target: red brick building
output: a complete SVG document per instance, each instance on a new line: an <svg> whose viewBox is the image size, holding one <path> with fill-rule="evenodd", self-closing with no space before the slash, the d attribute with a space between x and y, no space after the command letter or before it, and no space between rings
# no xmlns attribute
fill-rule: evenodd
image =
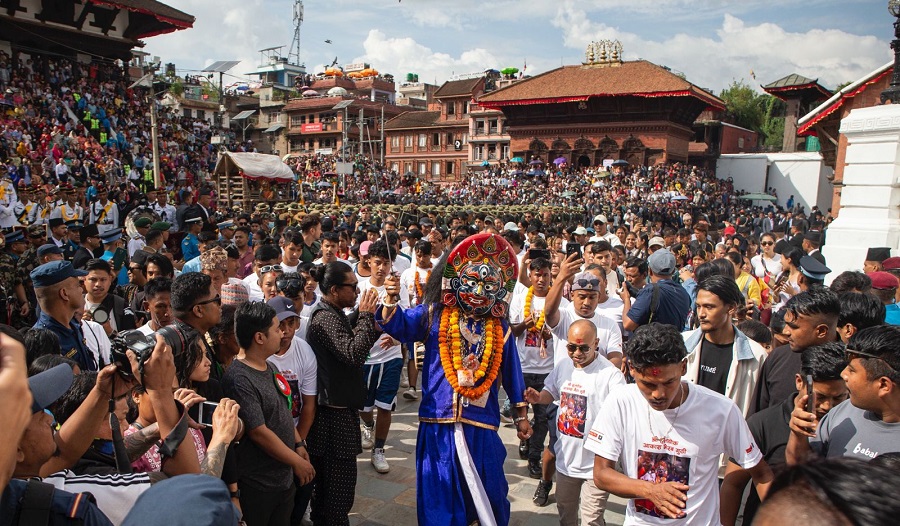
<svg viewBox="0 0 900 526"><path fill-rule="evenodd" d="M852 110L880 105L880 94L889 86L893 69L893 60L873 72L843 88L799 120L797 134L801 136L817 137L825 164L834 168L834 195L832 207L832 215L837 216L840 206L840 202L846 151L848 144L846 136L840 133L840 122L849 115Z"/></svg>
<svg viewBox="0 0 900 526"><path fill-rule="evenodd" d="M428 111L411 111L398 116L385 123L385 162L388 168L401 173L411 172L430 181L447 182L455 181L466 172L469 158L470 104L484 91L485 77L480 77L445 82L434 94Z"/></svg>
<svg viewBox="0 0 900 526"><path fill-rule="evenodd" d="M560 156L577 166L597 166L607 159L624 159L635 165L650 165L670 161L688 161L690 143L695 140L694 122L705 109L725 110L723 101L666 69L646 61L624 62L618 59L622 50L610 43L606 50L589 47L585 64L560 67L482 96L478 101L479 106L503 111L511 139L510 155L551 162Z"/></svg>

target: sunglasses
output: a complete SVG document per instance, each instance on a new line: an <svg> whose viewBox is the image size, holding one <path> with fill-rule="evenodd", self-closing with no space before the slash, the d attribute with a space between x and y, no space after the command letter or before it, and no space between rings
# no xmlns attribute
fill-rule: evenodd
<svg viewBox="0 0 900 526"><path fill-rule="evenodd" d="M569 343L565 346L569 354L574 354L577 350L582 354L586 354L591 351L591 346L587 344L581 344L581 345Z"/></svg>
<svg viewBox="0 0 900 526"><path fill-rule="evenodd" d="M593 287L599 288L599 283L600 283L598 279L587 279L583 278L574 281L574 284L582 288Z"/></svg>
<svg viewBox="0 0 900 526"><path fill-rule="evenodd" d="M862 358L880 360L885 363L886 366L893 371L897 371L898 370L889 363L882 357L867 353L855 350L847 349L845 352L845 356L847 363L851 362L854 358Z"/></svg>
<svg viewBox="0 0 900 526"><path fill-rule="evenodd" d="M221 296L217 294L216 296L210 299L203 301L195 303L194 306L200 306L212 303L214 303L221 306L222 300L221 301Z"/></svg>
<svg viewBox="0 0 900 526"><path fill-rule="evenodd" d="M765 246L770 246L775 244L772 242L761 242L760 245Z"/></svg>
<svg viewBox="0 0 900 526"><path fill-rule="evenodd" d="M275 272L283 272L283 267L280 265L266 265L260 268L260 274L263 274L274 271Z"/></svg>

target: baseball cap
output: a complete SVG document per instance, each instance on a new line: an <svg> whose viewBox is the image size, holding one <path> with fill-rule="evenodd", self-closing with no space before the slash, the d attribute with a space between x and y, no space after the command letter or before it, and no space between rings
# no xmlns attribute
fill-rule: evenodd
<svg viewBox="0 0 900 526"><path fill-rule="evenodd" d="M576 235L587 235L588 232L584 226L580 226L575 229L573 233Z"/></svg>
<svg viewBox="0 0 900 526"><path fill-rule="evenodd" d="M604 224L608 222L606 216L602 214L595 216L593 220L594 223L604 223Z"/></svg>
<svg viewBox="0 0 900 526"><path fill-rule="evenodd" d="M66 279L73 277L77 278L88 275L86 271L75 269L71 262L63 260L50 262L39 266L32 270L30 274L34 287L38 288L51 286L61 282Z"/></svg>
<svg viewBox="0 0 900 526"><path fill-rule="evenodd" d="M359 252L360 256L364 256L368 255L369 249L373 242L369 241L365 241L360 244Z"/></svg>
<svg viewBox="0 0 900 526"><path fill-rule="evenodd" d="M73 381L74 375L71 367L67 364L60 364L52 368L37 374L28 378L29 387L33 396L32 407L32 414L41 412L51 405L67 392Z"/></svg>
<svg viewBox="0 0 900 526"><path fill-rule="evenodd" d="M663 248L658 250L649 256L647 260L649 268L654 274L666 276L671 275L675 272L676 266L676 260L674 255L667 249Z"/></svg>
<svg viewBox="0 0 900 526"><path fill-rule="evenodd" d="M276 296L268 301L267 304L271 307L275 309L279 322L291 317L300 317L295 311L293 301L286 297L282 296Z"/></svg>
<svg viewBox="0 0 900 526"><path fill-rule="evenodd" d="M506 231L518 231L519 227L513 222L508 222L504 225L503 230Z"/></svg>
<svg viewBox="0 0 900 526"><path fill-rule="evenodd" d="M648 241L648 247L656 246L665 247L665 241L662 237L656 236L655 236Z"/></svg>

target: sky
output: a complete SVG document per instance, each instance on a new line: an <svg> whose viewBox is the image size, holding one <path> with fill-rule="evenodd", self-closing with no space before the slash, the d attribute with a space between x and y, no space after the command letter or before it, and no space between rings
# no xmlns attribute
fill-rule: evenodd
<svg viewBox="0 0 900 526"><path fill-rule="evenodd" d="M891 60L892 19L885 0L372 0L304 0L304 21L300 30L300 59L313 74L337 58L339 64L366 62L382 73L391 73L400 82L409 73L418 73L420 81L440 84L455 75L514 67L533 75L584 61L586 44L598 39L619 39L623 44L625 60L645 59L685 74L688 80L717 94L734 81L744 81L757 87L793 73L816 79L828 89L858 79ZM163 0L168 4L197 17L193 28L147 39L145 51L176 64L178 74L193 73L216 60L241 60L224 78L225 85L242 79L261 62L259 49L283 45L287 57L294 34L291 0Z"/></svg>

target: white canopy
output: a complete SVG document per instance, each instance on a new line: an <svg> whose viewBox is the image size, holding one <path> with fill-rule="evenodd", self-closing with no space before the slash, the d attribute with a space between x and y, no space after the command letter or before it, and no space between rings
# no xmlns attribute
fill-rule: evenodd
<svg viewBox="0 0 900 526"><path fill-rule="evenodd" d="M220 176L235 172L239 170L243 172L243 176L249 179L268 179L280 182L293 182L296 178L292 170L276 155L256 153L232 152L226 152L219 157L214 171L215 175Z"/></svg>

